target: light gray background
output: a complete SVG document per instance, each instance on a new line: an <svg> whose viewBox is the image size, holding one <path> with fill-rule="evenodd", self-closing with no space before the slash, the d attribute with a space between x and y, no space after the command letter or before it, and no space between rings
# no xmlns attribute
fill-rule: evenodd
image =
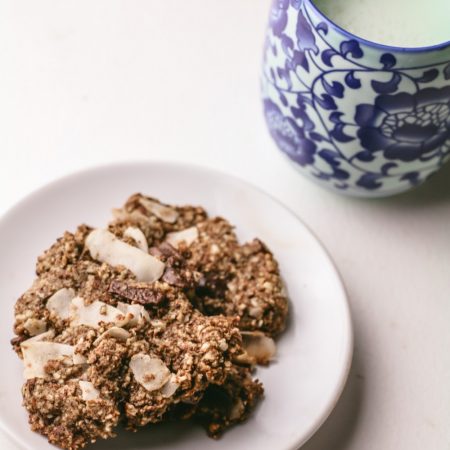
<svg viewBox="0 0 450 450"><path fill-rule="evenodd" d="M347 199L325 191L300 177L278 154L266 130L260 107L258 77L269 0L96 0L18 0L3 0L0 4L0 214L36 187L74 170L104 162L144 158L192 162L233 173L264 188L298 213L326 245L341 271L349 293L354 321L356 346L353 367L345 393L328 422L303 449L308 450L449 450L450 444L450 166L421 189L396 198L374 201ZM8 450L17 448L0 434L0 449Z"/></svg>

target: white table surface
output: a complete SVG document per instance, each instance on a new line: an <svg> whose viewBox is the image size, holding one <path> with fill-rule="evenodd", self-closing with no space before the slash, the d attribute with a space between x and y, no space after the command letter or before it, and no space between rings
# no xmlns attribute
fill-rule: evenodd
<svg viewBox="0 0 450 450"><path fill-rule="evenodd" d="M297 212L322 240L340 269L348 290L355 327L355 356L348 384L338 406L325 425L303 449L308 450L449 450L450 444L450 166L421 189L393 199L372 201L344 198L320 189L298 175L279 155L264 125L259 96L258 74L269 0L122 0L39 0L3 0L0 4L0 214L31 191L52 179L82 168L106 162L145 159L193 162L235 174L262 187ZM7 450L18 448L0 434L0 449Z"/></svg>

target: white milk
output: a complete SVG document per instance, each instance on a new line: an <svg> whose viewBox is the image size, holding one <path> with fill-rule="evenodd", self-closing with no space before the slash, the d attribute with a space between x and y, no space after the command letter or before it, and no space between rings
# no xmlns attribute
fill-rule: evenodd
<svg viewBox="0 0 450 450"><path fill-rule="evenodd" d="M450 0L313 0L316 6L328 17L342 28L362 38L381 44L404 47L423 47L442 43L450 40Z"/></svg>

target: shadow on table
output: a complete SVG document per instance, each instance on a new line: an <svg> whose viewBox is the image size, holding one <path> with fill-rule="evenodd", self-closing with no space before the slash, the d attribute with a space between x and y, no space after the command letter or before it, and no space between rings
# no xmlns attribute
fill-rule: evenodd
<svg viewBox="0 0 450 450"><path fill-rule="evenodd" d="M138 433L128 432L120 426L117 430L117 437L112 440L100 440L93 444L89 445L86 449L97 450L141 450L154 448L158 448L170 450L174 444L185 441L191 442L193 440L192 435L200 435L203 439L204 435L203 430L198 427L194 427L190 421L185 422L169 423L163 423L151 426L141 428Z"/></svg>
<svg viewBox="0 0 450 450"><path fill-rule="evenodd" d="M433 206L450 202L450 163L447 163L443 168L422 185L417 188L402 194L388 198L374 200L374 205L383 205L383 207L390 207L404 209L420 208ZM359 199L359 201L368 201Z"/></svg>
<svg viewBox="0 0 450 450"><path fill-rule="evenodd" d="M358 323L354 323L355 329L355 340L356 346L352 366L347 384L342 395L330 417L311 439L300 450L343 450L348 448L358 424L364 402L364 394L366 386L365 371L361 361L357 347L364 341L361 335L364 331L358 329ZM375 199L371 200L355 198L351 200L373 210L391 210L393 219L414 217L414 220L428 220L428 210L450 207L450 164L449 163L420 187L403 194L388 198ZM416 210L423 210L421 214L416 214Z"/></svg>
<svg viewBox="0 0 450 450"><path fill-rule="evenodd" d="M363 369L358 358L358 353L355 352L348 380L341 397L331 415L317 432L305 445L301 447L301 450L326 450L330 449L337 450L343 450L348 448L350 442L354 431L356 427L364 395L364 381Z"/></svg>

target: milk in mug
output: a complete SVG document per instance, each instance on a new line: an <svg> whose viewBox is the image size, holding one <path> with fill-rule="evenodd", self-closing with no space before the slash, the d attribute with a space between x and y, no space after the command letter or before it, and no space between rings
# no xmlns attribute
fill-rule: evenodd
<svg viewBox="0 0 450 450"><path fill-rule="evenodd" d="M361 38L381 44L402 47L423 47L441 44L450 40L450 0L313 0L313 2L322 13L342 28Z"/></svg>

